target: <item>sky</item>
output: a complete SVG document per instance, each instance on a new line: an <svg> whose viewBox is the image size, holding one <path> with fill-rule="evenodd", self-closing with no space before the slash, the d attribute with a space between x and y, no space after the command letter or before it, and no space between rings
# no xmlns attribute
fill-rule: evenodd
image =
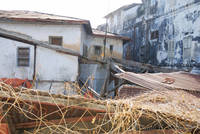
<svg viewBox="0 0 200 134"><path fill-rule="evenodd" d="M94 28L99 25L105 23L105 21L104 16L122 6L133 3L141 3L141 0L2 0L0 6L0 10L24 10L37 11L41 12L54 14L73 17L89 20L90 20L91 23L93 28Z"/></svg>

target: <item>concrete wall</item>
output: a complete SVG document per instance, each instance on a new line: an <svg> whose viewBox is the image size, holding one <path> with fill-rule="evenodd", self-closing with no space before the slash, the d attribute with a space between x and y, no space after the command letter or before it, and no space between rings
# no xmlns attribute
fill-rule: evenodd
<svg viewBox="0 0 200 134"><path fill-rule="evenodd" d="M74 56L67 55L53 50L41 47L37 47L36 56L36 87L34 88L40 89L45 91L49 91L52 93L66 93L65 91L65 87L64 83L65 81L69 81L73 82L76 81L78 74L78 57ZM0 58L0 78L16 78L33 80L34 64L34 47L31 45L26 44L2 38L0 38L0 51L1 49ZM26 47L30 48L30 66L28 67L21 67L17 66L17 48L19 47Z"/></svg>
<svg viewBox="0 0 200 134"><path fill-rule="evenodd" d="M49 36L62 36L63 38L63 47L74 50L77 52L78 52L82 53L81 49L82 41L82 30L84 30L81 25L56 25L36 23L35 24L19 22L5 22L1 21L0 24L0 28L6 29L9 30L14 31L28 35L34 38L35 39L42 41L49 42Z"/></svg>
<svg viewBox="0 0 200 134"><path fill-rule="evenodd" d="M200 0L175 0L171 1L165 0L146 0L142 5L134 6L131 8L121 10L123 13L123 30L120 26L115 28L119 30L121 35L125 35L133 39L130 43L124 44L123 57L127 59L142 62L163 66L175 66L179 67L186 66L193 66L194 64L192 60L197 61L195 62L200 63L200 29L199 25L200 21ZM154 31L158 31L158 38L152 39L151 36ZM119 22L114 21L108 24L110 26L115 25ZM115 30L108 32L113 32L117 30ZM115 16L119 16L116 13ZM120 22L122 20L117 20Z"/></svg>
<svg viewBox="0 0 200 134"><path fill-rule="evenodd" d="M86 44L88 48L88 57L92 59L102 59L104 54L104 39L105 39L104 37L92 36L87 36L87 40ZM122 58L123 50L123 41L120 39L107 38L106 47L106 52L105 56L108 57L118 58L120 59ZM102 52L100 56L95 54L95 46L100 46L102 51L100 52ZM110 49L110 45L114 46L113 47L113 52L111 53Z"/></svg>

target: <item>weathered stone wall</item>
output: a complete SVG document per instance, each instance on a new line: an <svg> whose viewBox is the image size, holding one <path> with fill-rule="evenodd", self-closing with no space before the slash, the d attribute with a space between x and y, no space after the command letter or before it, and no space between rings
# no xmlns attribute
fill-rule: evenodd
<svg viewBox="0 0 200 134"><path fill-rule="evenodd" d="M109 32L113 32L118 31L120 35L125 35L131 38L132 40L130 43L124 44L123 57L126 59L133 60L141 62L150 63L155 65L166 66L179 66L177 67L186 66L193 66L195 62L200 63L200 29L199 25L200 19L200 9L199 11L200 4L200 0L175 0L171 1L167 0L146 0L143 4L134 6L127 8L121 10L112 15L112 18L120 12L124 15L116 23L121 23L121 20L123 20L122 27L116 27L117 30L112 30L112 27ZM110 23L111 19L107 15L108 21L108 26L116 24Z"/></svg>

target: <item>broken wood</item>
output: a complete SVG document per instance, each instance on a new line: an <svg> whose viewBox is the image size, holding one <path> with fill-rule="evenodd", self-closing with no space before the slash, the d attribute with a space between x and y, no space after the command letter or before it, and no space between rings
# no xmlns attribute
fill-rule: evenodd
<svg viewBox="0 0 200 134"><path fill-rule="evenodd" d="M148 64L138 62L134 61L127 60L123 59L120 59L112 58L113 62L117 64L120 64L121 66L130 67L135 67L151 71L159 72L168 73L172 72L185 71L189 71L187 70L171 69L172 68L168 69L170 68L166 68L155 66Z"/></svg>

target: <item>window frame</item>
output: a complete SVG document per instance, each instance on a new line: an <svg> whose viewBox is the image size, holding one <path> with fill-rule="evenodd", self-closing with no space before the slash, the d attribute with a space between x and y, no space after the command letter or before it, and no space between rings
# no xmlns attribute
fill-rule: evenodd
<svg viewBox="0 0 200 134"><path fill-rule="evenodd" d="M95 47L94 45L94 53L96 56L100 56L102 53L102 46L100 46L96 45ZM100 49L98 54L95 52L97 52L96 49L99 48Z"/></svg>
<svg viewBox="0 0 200 134"><path fill-rule="evenodd" d="M20 67L30 67L30 50L31 52L30 47L17 47L17 66ZM22 49L28 49L28 53L27 57L20 57L20 56L19 52L20 54L19 50ZM21 60L28 60L27 64L25 65L18 64L21 63L19 61Z"/></svg>
<svg viewBox="0 0 200 134"><path fill-rule="evenodd" d="M63 46L63 36L49 36L49 44L55 45L58 46ZM61 40L61 44L53 44L52 41L53 38L60 38Z"/></svg>

